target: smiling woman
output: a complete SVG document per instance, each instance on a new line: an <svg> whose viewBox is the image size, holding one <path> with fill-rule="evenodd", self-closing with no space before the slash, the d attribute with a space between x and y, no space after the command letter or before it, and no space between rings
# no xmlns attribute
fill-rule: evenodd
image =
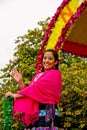
<svg viewBox="0 0 87 130"><path fill-rule="evenodd" d="M12 75L16 82L18 83L19 87L21 90L16 93L8 92L5 94L5 98L10 97L14 98L13 114L13 118L14 120L18 120L24 123L27 127L31 128L32 127L42 127L46 129L48 127L58 127L58 122L57 117L58 119L58 113L57 104L59 103L60 99L61 90L62 84L62 79L60 70L58 70L58 55L54 50L50 49L44 52L42 59L42 68L33 78L29 86L28 87L24 85L23 81L22 74L19 72L14 68L12 70ZM42 113L44 113L44 117L43 115Z"/></svg>
<svg viewBox="0 0 87 130"><path fill-rule="evenodd" d="M44 71L50 70L51 68L55 69L58 69L58 54L54 52L56 51L50 49L46 51L45 52L45 53L43 57L42 63L43 65ZM56 68L54 68L54 67L55 67Z"/></svg>

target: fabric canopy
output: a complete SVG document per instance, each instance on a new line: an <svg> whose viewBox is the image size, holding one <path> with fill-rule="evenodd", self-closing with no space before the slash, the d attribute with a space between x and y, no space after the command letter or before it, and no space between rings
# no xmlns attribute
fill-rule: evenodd
<svg viewBox="0 0 87 130"><path fill-rule="evenodd" d="M69 52L75 55L86 57L87 57L87 2L85 3L86 5L86 7L81 14L73 23L69 29L70 31L69 35L68 35L63 44L62 49L64 52Z"/></svg>

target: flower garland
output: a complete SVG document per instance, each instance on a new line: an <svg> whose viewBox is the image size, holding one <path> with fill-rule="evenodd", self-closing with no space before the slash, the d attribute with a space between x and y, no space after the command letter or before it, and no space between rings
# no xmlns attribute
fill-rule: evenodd
<svg viewBox="0 0 87 130"><path fill-rule="evenodd" d="M12 117L12 113L13 101L11 97L8 97L4 99L3 102L2 108L3 110L3 128L1 129L6 130L13 130L12 125L13 122Z"/></svg>

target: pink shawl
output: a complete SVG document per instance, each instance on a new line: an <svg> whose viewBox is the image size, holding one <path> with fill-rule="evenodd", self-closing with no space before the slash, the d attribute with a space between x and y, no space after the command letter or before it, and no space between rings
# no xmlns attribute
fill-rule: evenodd
<svg viewBox="0 0 87 130"><path fill-rule="evenodd" d="M34 82L34 78L32 81L30 85L28 86L30 87L25 87L25 88L17 92L18 93L24 95L24 97L16 99L14 102L13 111L13 119L18 119L18 120L23 122L27 125L33 124L37 119L38 121L39 116L38 115L39 109L38 102L40 102L46 104L58 104L59 100L60 100L60 96L62 84L62 80L60 71L58 70L50 70L46 72L45 72L40 76L36 82Z"/></svg>

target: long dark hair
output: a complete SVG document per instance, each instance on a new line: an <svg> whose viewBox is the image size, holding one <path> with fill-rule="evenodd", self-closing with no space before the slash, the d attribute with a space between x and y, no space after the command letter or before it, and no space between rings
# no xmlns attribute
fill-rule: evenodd
<svg viewBox="0 0 87 130"><path fill-rule="evenodd" d="M47 51L46 49L44 53L43 52L42 61L44 56L44 55L46 52L52 52L53 55L55 59L56 62L57 60L57 64L55 65L55 69L58 70L59 63L58 60L58 55L56 51L52 49L48 49ZM44 70L43 66L42 68L42 72Z"/></svg>

